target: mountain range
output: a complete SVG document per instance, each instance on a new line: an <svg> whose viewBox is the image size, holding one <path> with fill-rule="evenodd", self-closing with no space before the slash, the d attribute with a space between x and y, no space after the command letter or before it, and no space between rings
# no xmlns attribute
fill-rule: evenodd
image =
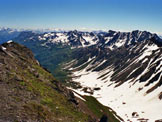
<svg viewBox="0 0 162 122"><path fill-rule="evenodd" d="M83 32L75 30L74 31L62 32L55 32L37 33L30 31L26 31L22 32L12 40L16 42L26 46L31 49L34 54L35 58L39 61L41 65L48 70L55 76L57 80L61 81L68 89L72 90L75 94L75 95L79 93L80 97L86 95L95 97L98 101L104 105L112 108L120 117L115 117L122 121L129 122L131 121L136 122L134 121L140 122L144 121L153 122L160 122L162 118L162 114L160 109L162 106L161 98L162 100L162 76L161 78L162 72L162 42L161 38L157 35L146 31L141 31L137 30L130 32L119 32L111 30L107 32Z"/></svg>

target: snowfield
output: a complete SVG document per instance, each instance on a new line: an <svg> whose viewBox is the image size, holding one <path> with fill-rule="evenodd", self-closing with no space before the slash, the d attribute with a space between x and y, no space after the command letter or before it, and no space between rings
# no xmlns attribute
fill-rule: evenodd
<svg viewBox="0 0 162 122"><path fill-rule="evenodd" d="M87 72L84 70L80 72L74 72L75 77L76 76L80 76L82 77L74 78L73 81L78 82L80 83L82 87L89 87L92 89L98 87L102 89L94 92L93 96L100 102L104 105L107 106L111 107L118 115L124 119L124 121L132 121L134 122L139 121L140 118L148 119L148 122L154 122L154 121L162 118L162 110L159 108L162 108L162 102L158 97L158 93L161 92L162 87L160 87L151 93L146 95L145 93L149 88L146 88L140 91L138 89L144 86L147 83L137 83L133 85L133 83L129 83L129 81L125 82L124 84L120 86L115 88L115 84L114 84L110 81L105 82L99 79L97 79L100 75L96 72ZM82 95L90 95L90 94L83 92L82 89L73 90ZM137 113L134 116L133 113ZM153 84L150 86L148 87L151 87Z"/></svg>
<svg viewBox="0 0 162 122"><path fill-rule="evenodd" d="M148 65L141 75L140 75L134 79L131 79L125 82L121 85L117 87L115 87L117 84L110 80L113 73L113 66L108 67L103 70L99 72L97 72L87 71L86 69L91 66L91 62L85 69L78 71L74 71L73 74L73 81L76 82L81 83L79 84L83 87L79 89L72 89L76 92L82 95L91 95L95 97L98 101L104 105L112 108L120 117L124 119L125 122L155 122L155 120L159 120L162 119L162 102L159 98L159 94L162 90L162 86L158 87L157 89L152 92L148 94L146 94L146 90L147 91L159 82L162 76L160 74L160 76L157 81L153 83L146 87L145 86L151 78L152 78L160 72L162 72L162 68L157 72L152 75L146 82L138 82L139 78L148 71L150 64L150 63ZM151 50L155 50L158 48L155 46L147 46L146 50L144 51L148 54L142 55L134 62L141 60L144 60L145 57L151 54ZM157 68L162 67L162 60ZM88 92L83 91L83 90L86 86ZM86 62L89 62L95 58L95 57L90 59ZM128 76L132 74L136 69L134 69ZM107 73L103 78L99 78L106 73ZM100 88L100 90L93 90L96 88ZM129 66L128 67L123 70L128 70ZM156 62L162 58L158 58ZM93 91L93 94L89 93ZM105 62L104 60L101 64ZM152 60L149 61L151 62Z"/></svg>

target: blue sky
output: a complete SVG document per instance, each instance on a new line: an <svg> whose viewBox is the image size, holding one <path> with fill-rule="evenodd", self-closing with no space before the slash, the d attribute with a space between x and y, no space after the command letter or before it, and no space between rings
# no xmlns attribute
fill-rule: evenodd
<svg viewBox="0 0 162 122"><path fill-rule="evenodd" d="M110 30L108 29L126 31L136 30L136 29L162 33L162 0L0 0L0 27L24 28L34 28L32 29L41 28L51 28L74 29L99 29Z"/></svg>

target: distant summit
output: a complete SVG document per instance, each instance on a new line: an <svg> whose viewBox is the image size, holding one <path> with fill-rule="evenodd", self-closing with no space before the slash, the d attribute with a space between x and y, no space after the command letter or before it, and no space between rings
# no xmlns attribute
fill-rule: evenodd
<svg viewBox="0 0 162 122"><path fill-rule="evenodd" d="M0 28L0 44L1 44L5 42L18 36L20 32L20 31L16 29L6 28Z"/></svg>

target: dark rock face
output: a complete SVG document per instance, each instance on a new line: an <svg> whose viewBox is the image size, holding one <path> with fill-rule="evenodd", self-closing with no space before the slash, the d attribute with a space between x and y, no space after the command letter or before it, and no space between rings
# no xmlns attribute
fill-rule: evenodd
<svg viewBox="0 0 162 122"><path fill-rule="evenodd" d="M161 101L162 97L162 91L159 95L159 98Z"/></svg>
<svg viewBox="0 0 162 122"><path fill-rule="evenodd" d="M105 115L103 115L100 120L99 122L109 122L108 119L109 118Z"/></svg>
<svg viewBox="0 0 162 122"><path fill-rule="evenodd" d="M154 121L156 122L162 122L162 119L158 120Z"/></svg>

